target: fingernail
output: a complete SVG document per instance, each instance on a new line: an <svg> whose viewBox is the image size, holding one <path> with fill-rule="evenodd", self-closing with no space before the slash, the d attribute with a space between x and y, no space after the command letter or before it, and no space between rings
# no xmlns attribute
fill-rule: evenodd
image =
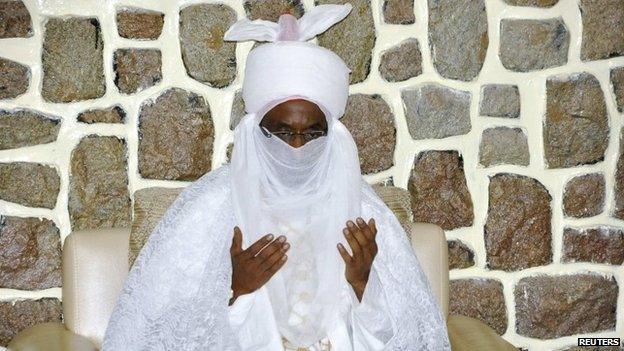
<svg viewBox="0 0 624 351"><path fill-rule="evenodd" d="M267 239L270 240L272 240L273 239L273 235L271 234L269 234Z"/></svg>
<svg viewBox="0 0 624 351"><path fill-rule="evenodd" d="M284 236L280 236L278 240L280 242L284 242L286 239L286 237Z"/></svg>
<svg viewBox="0 0 624 351"><path fill-rule="evenodd" d="M354 224L350 219L348 222L348 226L353 227L354 225Z"/></svg>
<svg viewBox="0 0 624 351"><path fill-rule="evenodd" d="M290 245L291 244L287 243L283 245L283 247L286 251L290 246Z"/></svg>
<svg viewBox="0 0 624 351"><path fill-rule="evenodd" d="M364 222L362 218L358 217L357 219L358 223L363 224Z"/></svg>

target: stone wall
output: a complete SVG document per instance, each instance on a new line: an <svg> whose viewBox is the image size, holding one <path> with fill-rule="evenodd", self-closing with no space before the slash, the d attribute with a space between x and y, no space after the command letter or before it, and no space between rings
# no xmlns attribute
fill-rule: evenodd
<svg viewBox="0 0 624 351"><path fill-rule="evenodd" d="M577 335L624 336L624 145L622 138L624 110L624 1L616 0L352 0L353 13L315 40L339 54L352 70L350 95L344 122L356 139L367 182L387 182L411 191L414 220L436 223L446 230L451 256L451 312L479 318L516 346L528 350L567 350L576 345ZM6 345L16 332L39 321L61 320L60 256L63 239L74 229L129 225L136 191L157 186L180 187L227 161L235 126L244 112L239 91L246 54L255 44L222 42L222 34L239 17L275 20L284 9L299 17L314 4L314 0L159 1L124 1L0 0L0 345Z"/></svg>

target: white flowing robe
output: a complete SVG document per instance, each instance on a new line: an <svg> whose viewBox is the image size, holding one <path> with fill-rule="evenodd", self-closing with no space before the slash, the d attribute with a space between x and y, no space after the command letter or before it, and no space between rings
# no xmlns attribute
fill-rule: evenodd
<svg viewBox="0 0 624 351"><path fill-rule="evenodd" d="M346 302L340 314L340 320L336 320L333 329L329 331L326 338L309 347L309 351L344 350L366 351L383 350L394 335L391 321L387 313L387 305L377 273L373 265L361 302L359 301L353 289L345 280L343 286L343 294L337 298ZM269 298L266 293L266 289L262 287L252 293L240 296L235 301L229 308L229 320L238 337L242 350L253 351L297 350L297 348L284 348L282 338L279 333L273 317ZM330 347L325 346L329 343Z"/></svg>
<svg viewBox="0 0 624 351"><path fill-rule="evenodd" d="M147 240L130 270L111 315L102 343L102 351L175 350L200 350L223 351L260 350L280 351L285 350L278 334L265 286L252 293L239 297L232 306L228 306L228 294L231 283L232 271L230 250L235 222L231 202L230 165L224 165L206 174L185 188L167 210ZM378 231L376 238L378 249L361 302L357 304L357 298L345 278L341 304L341 316L327 332L333 351L398 350L450 350L450 343L442 313L405 233L395 216L366 182L362 181L362 218L375 218Z"/></svg>

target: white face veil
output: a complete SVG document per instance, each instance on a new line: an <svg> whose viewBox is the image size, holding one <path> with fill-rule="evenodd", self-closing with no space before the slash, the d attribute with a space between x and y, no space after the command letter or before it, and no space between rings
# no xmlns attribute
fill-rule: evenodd
<svg viewBox="0 0 624 351"><path fill-rule="evenodd" d="M348 92L350 70L335 53L311 43L302 41L323 31L346 16L351 9L351 5L318 5L298 20L288 14L281 15L278 23L257 20L253 22L244 19L234 24L225 34L225 40L276 40L256 48L248 55L243 85L243 96L247 113L235 129L231 174L234 213L243 233L245 248L268 233L286 236L291 245L286 263L266 284L280 333L294 345L307 346L326 336L328 325L337 318L338 305L345 302L339 298L344 281L345 265L335 245L340 242L349 247L341 232L347 220L353 220L360 215L362 177L356 145L350 133L338 118L344 114ZM328 127L327 135L310 141L297 149L275 136L267 137L258 125L266 112L277 105L290 99L304 99L314 103L324 112Z"/></svg>

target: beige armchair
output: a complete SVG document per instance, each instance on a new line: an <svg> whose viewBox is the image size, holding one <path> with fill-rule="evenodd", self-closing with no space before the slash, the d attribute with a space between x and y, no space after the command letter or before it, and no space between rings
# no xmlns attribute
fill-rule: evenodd
<svg viewBox="0 0 624 351"><path fill-rule="evenodd" d="M58 351L79 351L100 349L106 326L124 282L129 268L129 254L130 228L107 228L103 229L75 231L65 238L63 250L63 282L62 293L63 323L52 322L39 324L21 331L8 345L9 351L33 351L37 350ZM444 231L435 224L405 222L405 213L398 213L392 202L384 199L409 229L411 243L446 317L453 351L472 350L517 350L514 346L507 342L483 322L466 316L448 315L449 290L448 250ZM382 191L382 199L389 193Z"/></svg>

